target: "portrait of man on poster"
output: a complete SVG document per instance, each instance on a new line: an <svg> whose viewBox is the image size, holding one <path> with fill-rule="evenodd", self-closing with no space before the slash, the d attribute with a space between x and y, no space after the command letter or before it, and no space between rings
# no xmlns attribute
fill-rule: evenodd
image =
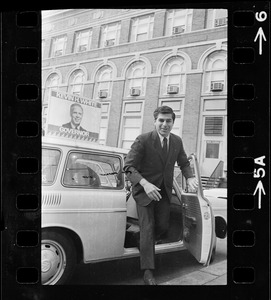
<svg viewBox="0 0 271 300"><path fill-rule="evenodd" d="M70 116L71 118L70 122L67 123L62 125L62 127L71 129L75 129L81 131L87 131L80 125L83 117L83 109L81 105L77 103L73 103L70 107Z"/></svg>

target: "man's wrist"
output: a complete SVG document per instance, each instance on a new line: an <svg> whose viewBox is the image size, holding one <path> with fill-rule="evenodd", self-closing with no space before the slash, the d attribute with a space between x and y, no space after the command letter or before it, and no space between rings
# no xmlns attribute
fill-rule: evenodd
<svg viewBox="0 0 271 300"><path fill-rule="evenodd" d="M142 178L139 182L142 187L143 187L149 182L144 178Z"/></svg>

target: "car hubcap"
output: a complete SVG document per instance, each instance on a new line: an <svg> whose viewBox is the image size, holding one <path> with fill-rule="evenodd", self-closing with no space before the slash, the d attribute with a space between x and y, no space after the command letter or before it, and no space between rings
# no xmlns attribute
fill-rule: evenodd
<svg viewBox="0 0 271 300"><path fill-rule="evenodd" d="M48 240L44 240L43 242L42 240L42 246L41 251L42 249L41 258L42 283L43 284L45 285L54 284L60 279L64 272L66 265L66 257L65 252L62 246L56 242Z"/></svg>

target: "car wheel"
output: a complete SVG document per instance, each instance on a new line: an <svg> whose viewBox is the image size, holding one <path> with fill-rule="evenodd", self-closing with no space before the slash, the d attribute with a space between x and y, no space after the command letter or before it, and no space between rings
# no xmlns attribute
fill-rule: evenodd
<svg viewBox="0 0 271 300"><path fill-rule="evenodd" d="M41 249L41 277L43 285L59 285L67 283L72 275L76 264L76 252L74 244L70 237L58 231L45 230L42 234Z"/></svg>

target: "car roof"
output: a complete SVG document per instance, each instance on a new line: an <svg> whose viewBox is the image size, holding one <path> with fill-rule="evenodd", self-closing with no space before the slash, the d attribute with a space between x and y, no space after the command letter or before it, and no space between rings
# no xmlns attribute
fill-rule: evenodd
<svg viewBox="0 0 271 300"><path fill-rule="evenodd" d="M94 150L106 152L122 154L126 155L129 151L130 150L122 148L107 146L101 145L93 142L73 139L53 137L42 137L42 146L56 146L61 147L61 146L74 148L76 149L81 148L79 149L90 150Z"/></svg>

